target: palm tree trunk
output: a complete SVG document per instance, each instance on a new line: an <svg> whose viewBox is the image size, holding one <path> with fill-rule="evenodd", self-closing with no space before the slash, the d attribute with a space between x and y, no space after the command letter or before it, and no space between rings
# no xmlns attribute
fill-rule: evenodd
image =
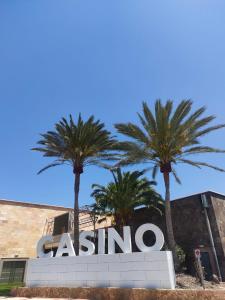
<svg viewBox="0 0 225 300"><path fill-rule="evenodd" d="M173 229L172 220L171 210L170 199L170 179L169 172L163 172L165 187L166 190L165 195L165 210L166 224L167 234L168 246L171 251L172 251L173 255L174 263L176 271L177 270L179 266L179 262L176 251L176 246Z"/></svg>
<svg viewBox="0 0 225 300"><path fill-rule="evenodd" d="M80 178L80 173L78 172L75 173L74 191L75 198L74 205L74 247L76 255L79 255L79 196Z"/></svg>

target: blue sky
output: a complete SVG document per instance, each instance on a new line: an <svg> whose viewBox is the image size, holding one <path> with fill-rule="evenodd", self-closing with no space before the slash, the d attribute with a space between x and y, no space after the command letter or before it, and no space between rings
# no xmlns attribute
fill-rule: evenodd
<svg viewBox="0 0 225 300"><path fill-rule="evenodd" d="M155 98L173 99L175 103L184 98L192 98L195 108L206 104L209 114L217 115L217 122L225 122L225 0L177 0L163 1L143 0L139 1L127 0L121 1L89 0L0 0L0 133L1 137L0 156L0 198L69 206L73 206L73 174L69 167L57 167L47 171L41 175L36 175L37 171L51 161L30 150L39 138L39 133L52 129L55 122L71 113L75 118L80 111L85 118L92 114L103 121L114 134L113 124L122 121L137 121L136 112L141 111L141 101L146 100L152 108ZM182 166L177 169L183 182L181 186L172 181L171 193L174 198L211 189L225 194L225 175L208 169L200 170ZM107 171L92 167L86 170L81 179L80 204L91 203L90 193L92 183L106 184L111 178ZM204 138L204 143L225 149L225 129ZM205 155L203 159L225 168L225 155ZM161 176L158 176L158 189L163 195L164 191Z"/></svg>

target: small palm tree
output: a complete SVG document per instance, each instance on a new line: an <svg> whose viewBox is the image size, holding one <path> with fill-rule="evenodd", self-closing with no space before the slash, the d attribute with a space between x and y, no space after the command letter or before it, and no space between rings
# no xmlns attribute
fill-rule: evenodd
<svg viewBox="0 0 225 300"><path fill-rule="evenodd" d="M211 147L200 145L200 138L209 133L225 126L225 124L211 126L207 126L215 117L213 116L201 117L205 111L205 106L191 113L192 105L192 101L188 100L183 100L173 111L173 102L168 100L164 106L159 99L155 103L155 112L151 111L145 102L143 104L143 114L138 114L141 125L140 127L132 123L122 124L116 124L115 126L119 132L132 139L126 142L121 142L119 147L123 152L124 157L121 161L121 165L125 164L148 163L153 163L153 177L154 179L159 168L163 176L166 190L165 197L165 212L167 231L168 245L170 250L172 250L175 262L175 266L179 266L176 254L176 247L173 230L172 223L170 203L170 173L174 174L176 181L181 183L175 171L174 166L179 163L183 163L200 168L204 166L220 171L225 171L221 169L205 162L194 161L188 158L191 155L195 155L205 153L212 153L225 152Z"/></svg>
<svg viewBox="0 0 225 300"><path fill-rule="evenodd" d="M110 132L105 129L103 124L99 120L95 121L93 115L84 123L80 114L76 124L71 115L69 121L64 118L55 125L55 131L49 131L45 134L41 134L42 139L38 143L41 147L31 149L33 150L42 152L44 157L56 157L55 161L39 171L40 173L51 167L52 167L68 163L72 166L75 178L74 187L75 198L74 203L74 246L77 256L79 252L79 203L78 199L79 195L80 180L80 176L83 172L85 167L92 165L100 165L105 161L113 160L115 157L112 151L116 141L112 138Z"/></svg>
<svg viewBox="0 0 225 300"><path fill-rule="evenodd" d="M122 173L119 168L111 172L113 176L114 181L104 186L96 184L92 185L93 190L92 196L95 198L98 209L100 211L105 215L114 215L114 220L116 225L121 226L128 225L135 207L136 208L143 205L147 207L152 207L160 210L160 206L163 204L161 196L154 190L152 186L156 184L155 181L149 181L145 178L143 178L144 171L124 172Z"/></svg>

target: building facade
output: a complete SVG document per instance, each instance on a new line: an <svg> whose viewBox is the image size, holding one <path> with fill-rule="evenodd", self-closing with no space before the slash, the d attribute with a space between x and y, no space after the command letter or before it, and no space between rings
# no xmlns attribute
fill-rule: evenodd
<svg viewBox="0 0 225 300"><path fill-rule="evenodd" d="M0 200L0 281L22 281L26 270L26 262L29 258L36 257L36 245L38 240L44 235L50 234L53 235L53 242L45 245L47 251L49 249L56 250L62 233L67 232L73 234L73 210L69 208L4 200ZM186 266L189 273L195 274L194 263L194 253L195 249L200 249L202 263L204 267L207 280L212 278L212 274L220 275L225 282L225 196L214 192L208 191L171 201L173 225L176 243L183 249L186 255ZM139 208L134 213L130 225L133 232L142 224L147 223L153 223L161 228L166 238L166 234L165 217L156 210L144 208ZM80 210L80 230L92 230L104 227L108 227L112 225L109 217L99 223L100 216L96 216L85 210ZM150 245L154 238L150 232L144 236L145 243ZM139 251L135 247L135 242L132 241L133 247L133 251ZM120 252L119 246L117 249Z"/></svg>
<svg viewBox="0 0 225 300"><path fill-rule="evenodd" d="M73 209L63 207L30 203L5 200L0 200L0 282L9 282L16 281L21 282L24 278L26 270L26 263L28 259L36 257L36 249L37 241L43 236L48 234L53 235L54 243L46 245L46 251L50 248L56 248L60 239L62 233L67 232L73 233ZM104 227L108 226L108 220L98 223L97 221L99 217L92 215L88 210L82 209L79 214L80 230L92 230L95 228Z"/></svg>
<svg viewBox="0 0 225 300"><path fill-rule="evenodd" d="M186 255L186 265L188 272L193 274L195 273L194 262L194 253L195 249L200 249L202 263L205 270L206 278L211 280L212 274L215 274L222 277L223 281L225 281L225 196L211 191L197 194L171 201L171 208L174 232L176 242L184 251ZM159 226L166 236L165 218L159 214L142 208L142 209L136 211L132 223L137 225L141 223L150 222Z"/></svg>
<svg viewBox="0 0 225 300"><path fill-rule="evenodd" d="M36 257L36 244L46 229L46 223L48 219L61 215L70 210L69 208L20 202L5 200L0 200L0 281L22 281L26 270L26 262L28 258Z"/></svg>

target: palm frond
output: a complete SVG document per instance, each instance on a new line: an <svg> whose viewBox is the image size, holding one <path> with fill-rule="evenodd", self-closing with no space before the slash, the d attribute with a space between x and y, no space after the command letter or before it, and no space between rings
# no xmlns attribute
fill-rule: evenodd
<svg viewBox="0 0 225 300"><path fill-rule="evenodd" d="M198 146L194 147L188 148L183 151L182 155L188 155L204 153L225 153L225 150L215 148L207 146Z"/></svg>
<svg viewBox="0 0 225 300"><path fill-rule="evenodd" d="M159 170L159 166L156 164L155 164L152 170L152 178L155 179L158 171Z"/></svg>
<svg viewBox="0 0 225 300"><path fill-rule="evenodd" d="M146 122L147 123L149 128L152 132L156 132L156 121L151 111L148 107L147 103L145 102L142 103L143 112Z"/></svg>
<svg viewBox="0 0 225 300"><path fill-rule="evenodd" d="M41 135L41 140L38 141L38 147L33 148L32 150L41 152L45 157L54 157L61 160L70 162L73 165L84 167L90 165L100 165L105 162L118 160L115 146L117 142L110 132L105 129L104 123L102 123L98 120L94 121L94 116L90 116L87 121L83 120L80 113L76 123L70 114L68 122L66 118L62 118L59 122L55 124L55 131L48 131ZM42 171L46 170L45 167ZM53 167L55 164L53 161Z"/></svg>
<svg viewBox="0 0 225 300"><path fill-rule="evenodd" d="M137 126L131 123L124 124L118 123L119 124L115 124L116 129L121 133L135 139L140 142L143 143L148 143L148 138L142 130Z"/></svg>
<svg viewBox="0 0 225 300"><path fill-rule="evenodd" d="M221 124L219 125L213 126L197 132L195 135L195 138L200 137L207 134L211 132L225 127L225 124Z"/></svg>
<svg viewBox="0 0 225 300"><path fill-rule="evenodd" d="M178 184L181 184L181 181L176 172L174 168L172 168L172 173L175 179Z"/></svg>
<svg viewBox="0 0 225 300"><path fill-rule="evenodd" d="M140 171L126 172L122 172L120 168L119 168L111 172L113 177L113 181L104 186L96 184L92 186L93 190L92 197L94 197L97 204L102 210L104 212L111 212L114 216L117 221L121 218L125 223L128 222L129 217L132 213L135 208L141 205L148 207L151 205L153 207L158 207L158 203L162 200L161 196L157 193L155 191L152 186L157 183L154 181L149 181L143 177L145 170Z"/></svg>
<svg viewBox="0 0 225 300"><path fill-rule="evenodd" d="M171 120L171 127L175 129L176 128L179 126L184 119L189 113L191 109L192 105L192 101L190 100L182 100L176 109L173 116Z"/></svg>
<svg viewBox="0 0 225 300"><path fill-rule="evenodd" d="M178 162L180 162L188 164L194 166L198 168L201 168L202 166L211 168L218 171L223 172L225 172L225 170L221 168L210 164L205 162L194 161L185 159L179 159Z"/></svg>
<svg viewBox="0 0 225 300"><path fill-rule="evenodd" d="M127 124L121 124L117 128L119 133L125 134L131 140L123 142L120 142L117 146L122 153L120 161L117 165L121 166L131 164L145 163L154 164L153 169L153 176L155 176L158 168L164 165L172 164L173 166L178 162L187 163L198 168L206 165L196 163L190 160L185 159L186 156L207 153L225 153L225 150L207 146L202 146L200 138L211 132L225 127L225 124L210 126L209 125L216 117L212 115L204 117L203 115L206 110L204 106L191 113L192 105L192 100L182 100L173 112L173 103L170 99L163 105L160 99L155 101L155 108L153 113L149 108L146 102L143 103L143 114L138 114L141 125L140 128L136 125L132 124L132 128L138 129L137 132L143 132L146 138L146 142L133 134L131 127L128 130ZM208 165L216 170L221 170L223 169ZM175 175L175 179L178 181Z"/></svg>
<svg viewBox="0 0 225 300"><path fill-rule="evenodd" d="M55 162L50 164L46 166L40 170L39 170L37 174L39 175L40 174L46 170L53 167L57 166L62 165L64 164L63 160L62 162Z"/></svg>

